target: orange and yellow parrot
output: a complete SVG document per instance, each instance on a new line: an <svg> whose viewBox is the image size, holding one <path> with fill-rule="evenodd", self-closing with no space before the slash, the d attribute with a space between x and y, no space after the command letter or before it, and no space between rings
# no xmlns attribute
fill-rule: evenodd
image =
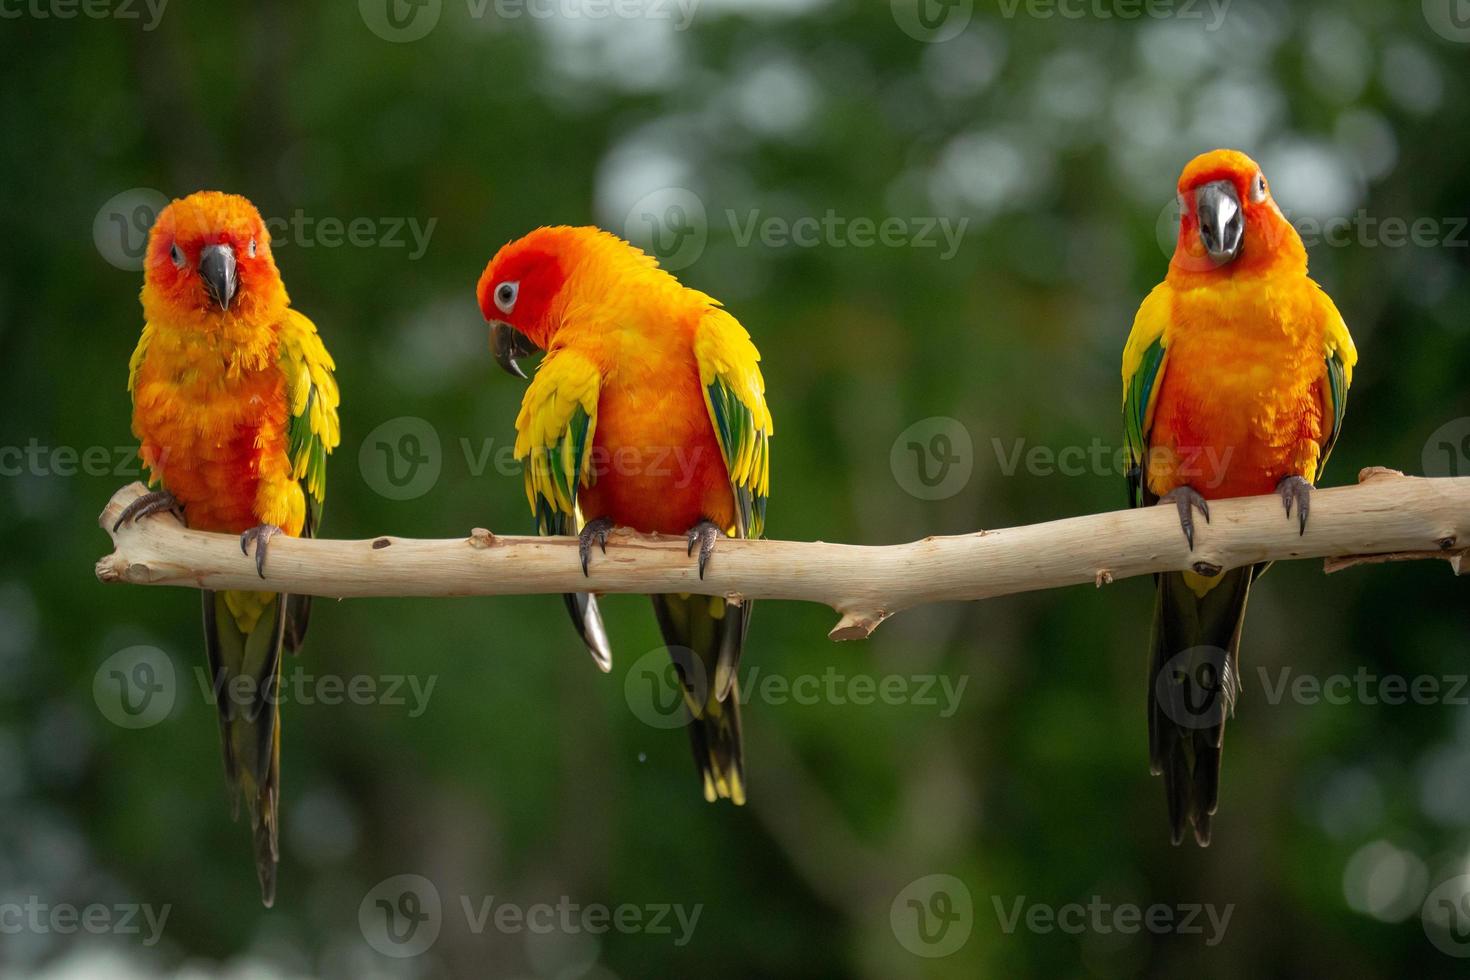
<svg viewBox="0 0 1470 980"><path fill-rule="evenodd" d="M1148 294L1137 314L1123 355L1124 417L1130 456L1130 504L1176 506L1184 535L1193 548L1195 510L1209 522L1208 500L1276 492L1305 533L1311 492L1340 431L1357 350L1333 302L1307 274L1307 255L1301 239L1274 202L1261 168L1237 151L1215 150L1187 164L1176 186L1181 214L1177 242L1165 281ZM1190 571L1156 575L1157 598L1151 644L1148 730L1152 772L1163 775L1173 842L1179 844L1189 824L1199 845L1208 845L1217 804L1224 728L1238 692L1238 654L1248 591L1265 567L1259 564L1207 576Z"/></svg>
<svg viewBox="0 0 1470 980"><path fill-rule="evenodd" d="M205 191L174 201L160 213L149 236L141 301L146 322L128 369L135 435L155 489L126 508L116 525L164 510L179 512L189 528L240 535L242 552L254 544L256 569L263 578L269 540L277 534L314 536L325 496L325 458L340 442L334 365L310 319L292 309L272 255L269 235L256 208L241 196ZM256 868L264 904L273 904L278 854L281 650L297 651L306 632L309 598L262 591L206 591L202 592L206 645L220 722L225 767L236 815L241 794L250 811Z"/></svg>
<svg viewBox="0 0 1470 980"><path fill-rule="evenodd" d="M502 247L489 263L477 285L478 306L491 325L492 348L502 368L524 379L516 358L547 350L524 397L517 421L516 457L522 460L528 499L541 535L579 534L582 571L616 525L650 533L686 535L691 556L697 546L701 577L720 536L760 537L765 523L772 419L766 405L758 353L745 329L710 296L683 286L652 258L616 236L592 227L544 227ZM752 605L698 595L653 595L656 617L684 688L692 747L705 798L743 803L745 795L736 673ZM583 640L602 669L610 669L611 655L594 596L568 595L568 608Z"/></svg>

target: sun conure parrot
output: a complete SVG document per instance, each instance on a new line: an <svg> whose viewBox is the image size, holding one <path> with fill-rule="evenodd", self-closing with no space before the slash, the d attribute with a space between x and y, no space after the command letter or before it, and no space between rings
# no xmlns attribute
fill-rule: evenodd
<svg viewBox="0 0 1470 980"><path fill-rule="evenodd" d="M1277 492L1304 534L1312 491L1340 430L1357 351L1343 319L1328 296L1308 275L1303 241L1276 205L1260 167L1242 152L1218 150L1198 156L1185 167L1177 183L1180 217L1177 242L1165 281L1153 289L1139 309L1123 354L1124 416L1130 454L1129 489L1131 505L1175 505L1184 535L1193 548L1195 509L1209 522L1209 500ZM1149 677L1149 746L1152 772L1163 775L1173 842L1179 844L1189 824L1199 845L1208 845L1217 804L1224 725L1238 694L1238 655L1248 591L1265 566L1259 564L1207 576L1190 571L1158 574Z"/></svg>
<svg viewBox="0 0 1470 980"><path fill-rule="evenodd" d="M646 533L686 535L691 556L697 546L701 577L720 536L760 537L765 521L772 426L755 347L745 329L710 296L683 286L643 251L594 227L543 227L499 249L476 286L479 307L491 326L491 347L502 368L524 379L516 357L547 350L526 392L516 423L515 456L523 461L527 495L541 535L579 534L581 566L585 575L594 545L606 550L607 533L617 525ZM681 680L693 752L706 799L728 798L742 804L745 795L736 673L752 606L699 595L653 595L656 618ZM567 601L574 623L600 667L608 670L612 659L594 597L569 594Z"/></svg>
<svg viewBox="0 0 1470 980"><path fill-rule="evenodd" d="M340 441L334 364L310 319L292 309L271 252L269 235L256 208L243 197L207 191L174 201L159 214L149 236L141 300L146 324L128 367L134 430L154 490L130 504L116 525L167 509L179 513L191 529L239 534L243 553L253 544L256 569L263 578L268 544L274 535L313 536L319 525L325 492L325 458ZM273 904L278 854L281 650L297 651L307 628L309 597L279 595L268 591L204 591L203 606L206 646L220 722L225 767L236 815L242 794L250 812L256 867L264 905Z"/></svg>

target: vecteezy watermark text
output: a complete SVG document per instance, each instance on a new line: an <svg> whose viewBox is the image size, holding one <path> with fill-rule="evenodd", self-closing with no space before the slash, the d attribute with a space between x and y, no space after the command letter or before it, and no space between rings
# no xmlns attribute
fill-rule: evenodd
<svg viewBox="0 0 1470 980"><path fill-rule="evenodd" d="M1153 904L1142 906L1132 903L1114 903L1094 894L1087 903L1075 902L1058 905L1030 902L1025 894L1008 900L998 895L992 895L991 900L1001 931L1010 936L1020 927L1031 933L1046 934L1056 931L1073 935L1086 933L1131 935L1146 931L1152 934L1203 935L1207 946L1213 947L1221 942L1234 911L1234 903L1218 906L1212 903Z"/></svg>
<svg viewBox="0 0 1470 980"><path fill-rule="evenodd" d="M1470 675L1378 675L1361 666L1351 675L1340 673L1326 676L1295 674L1289 665L1276 669L1274 679L1268 667L1261 666L1256 669L1268 703L1275 706L1285 700L1302 705L1328 704L1333 705L1361 704L1371 706L1429 705L1470 706Z"/></svg>
<svg viewBox="0 0 1470 980"><path fill-rule="evenodd" d="M142 945L152 947L160 940L172 907L168 903L157 907L147 903L123 903L115 904L93 903L82 906L63 902L51 904L32 894L24 901L0 902L0 935L18 935L23 933L68 935L83 932L95 935L142 936Z"/></svg>
<svg viewBox="0 0 1470 980"><path fill-rule="evenodd" d="M7 20L26 18L41 20L70 20L79 17L96 20L142 21L142 31L151 32L158 26L169 0L0 0L0 19Z"/></svg>
<svg viewBox="0 0 1470 980"><path fill-rule="evenodd" d="M105 476L138 477L142 471L137 445L75 447L67 445L53 446L42 443L37 437L31 437L24 446L0 446L0 478L11 478L25 475L43 477Z"/></svg>
<svg viewBox="0 0 1470 980"><path fill-rule="evenodd" d="M1118 20L1127 21L1143 19L1161 20L1202 21L1203 31L1215 31L1222 25L1233 0L998 0L998 8L1002 18L1009 20L1022 16L1030 19L1047 20L1055 18L1067 20Z"/></svg>
<svg viewBox="0 0 1470 980"><path fill-rule="evenodd" d="M263 218L273 250L352 247L404 250L409 261L416 261L425 255L438 221L437 216L422 220L414 216L356 217L314 216L299 208L285 216L270 216ZM150 231L160 211L168 205L168 198L155 188L139 187L120 192L104 203L94 217L93 230L94 244L101 256L114 267L128 271L142 271Z"/></svg>
<svg viewBox="0 0 1470 980"><path fill-rule="evenodd" d="M419 718L427 709L429 700L437 683L438 675L366 675L313 674L300 669L284 670L274 682L262 685L250 674L238 674L231 677L212 677L204 667L195 667L196 682L204 699L214 704L222 700L241 706L284 703L303 704L408 707L408 718Z"/></svg>
<svg viewBox="0 0 1470 980"><path fill-rule="evenodd" d="M462 895L456 903L466 930L476 936L492 931L507 934L565 935L618 933L668 937L677 948L690 943L703 910L703 903L619 903L581 902L565 894L554 901L520 903L492 895ZM434 883L423 875L399 874L378 883L364 897L358 909L359 926L368 944L384 955L397 958L415 957L427 951L436 941L446 920L446 905Z"/></svg>
<svg viewBox="0 0 1470 980"><path fill-rule="evenodd" d="M477 22L492 18L509 21L524 19L571 22L580 21L633 20L664 21L670 23L675 31L684 31L693 22L700 0L463 0L467 16ZM359 13L367 28L383 40L395 43L413 42L427 36L437 26L444 8L444 0L359 0Z"/></svg>
<svg viewBox="0 0 1470 980"><path fill-rule="evenodd" d="M934 708L941 719L955 715L968 682L968 675L928 674L847 674L830 665L821 673L786 674L761 672L754 664L735 680L740 702L805 706L823 705L865 707L880 706ZM706 700L712 680L702 661L686 649L657 647L635 660L625 676L624 695L631 710L641 720L655 728L680 728L691 719L684 709L686 695L700 702Z"/></svg>

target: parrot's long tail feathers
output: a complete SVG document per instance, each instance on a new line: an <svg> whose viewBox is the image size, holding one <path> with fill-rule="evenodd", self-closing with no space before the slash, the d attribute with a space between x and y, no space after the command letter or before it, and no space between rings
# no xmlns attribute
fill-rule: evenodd
<svg viewBox="0 0 1470 980"><path fill-rule="evenodd" d="M568 612L577 631L599 668L604 672L611 671L612 653L595 594L587 593L566 593L564 599Z"/></svg>
<svg viewBox="0 0 1470 980"><path fill-rule="evenodd" d="M303 645L310 617L312 597L308 595L293 594L286 597L286 618L284 638L284 647L288 653L297 654Z"/></svg>
<svg viewBox="0 0 1470 980"><path fill-rule="evenodd" d="M279 703L282 651L286 644L291 597L262 592L215 592L203 591L206 648L220 726L223 760L235 816L243 795L250 815L256 864L264 905L273 904L278 854L278 830L280 731Z"/></svg>
<svg viewBox="0 0 1470 980"><path fill-rule="evenodd" d="M1189 825L1201 847L1210 843L1212 817L1217 808L1225 722L1233 713L1239 691L1238 658L1245 608L1255 569L1248 567L1227 571L1212 581L1190 573L1168 573L1158 576L1149 677L1149 743L1151 771L1164 777L1172 841L1179 845Z"/></svg>
<svg viewBox="0 0 1470 980"><path fill-rule="evenodd" d="M737 663L751 613L751 602L736 604L719 597L670 594L651 596L662 634L683 685L691 746L706 800L712 802L726 797L739 806L745 802L743 751L740 725L738 684L731 683L724 692L714 682L722 657Z"/></svg>

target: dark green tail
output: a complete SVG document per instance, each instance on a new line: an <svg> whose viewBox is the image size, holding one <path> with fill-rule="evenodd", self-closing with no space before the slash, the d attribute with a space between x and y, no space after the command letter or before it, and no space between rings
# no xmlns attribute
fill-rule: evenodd
<svg viewBox="0 0 1470 980"><path fill-rule="evenodd" d="M255 863L263 902L268 907L273 904L279 855L278 834L280 747L279 703L282 649L295 653L305 634L310 605L308 597L274 595L262 603L258 593L202 592L207 655L220 726L223 757L235 817L243 795L250 815ZM263 608L251 631L244 632L229 604L232 598L237 605L257 603Z"/></svg>
<svg viewBox="0 0 1470 980"><path fill-rule="evenodd" d="M679 594L651 596L659 625L684 689L685 706L690 716L688 727L695 762L700 772L703 792L709 802L728 797L737 805L745 803L743 756L739 712L739 693L733 677L743 645L751 612L751 603L733 604L719 597Z"/></svg>
<svg viewBox="0 0 1470 980"><path fill-rule="evenodd" d="M1172 839L1176 845L1182 841L1187 825L1192 825L1195 838L1202 847L1210 844L1212 816L1217 808L1225 721L1232 715L1239 689L1238 655L1247 597L1257 569L1250 566L1226 572L1200 597L1191 589L1184 572L1156 575L1157 597L1152 636L1149 697L1149 742L1151 771L1164 777ZM1190 576L1197 585L1205 582L1198 576Z"/></svg>

